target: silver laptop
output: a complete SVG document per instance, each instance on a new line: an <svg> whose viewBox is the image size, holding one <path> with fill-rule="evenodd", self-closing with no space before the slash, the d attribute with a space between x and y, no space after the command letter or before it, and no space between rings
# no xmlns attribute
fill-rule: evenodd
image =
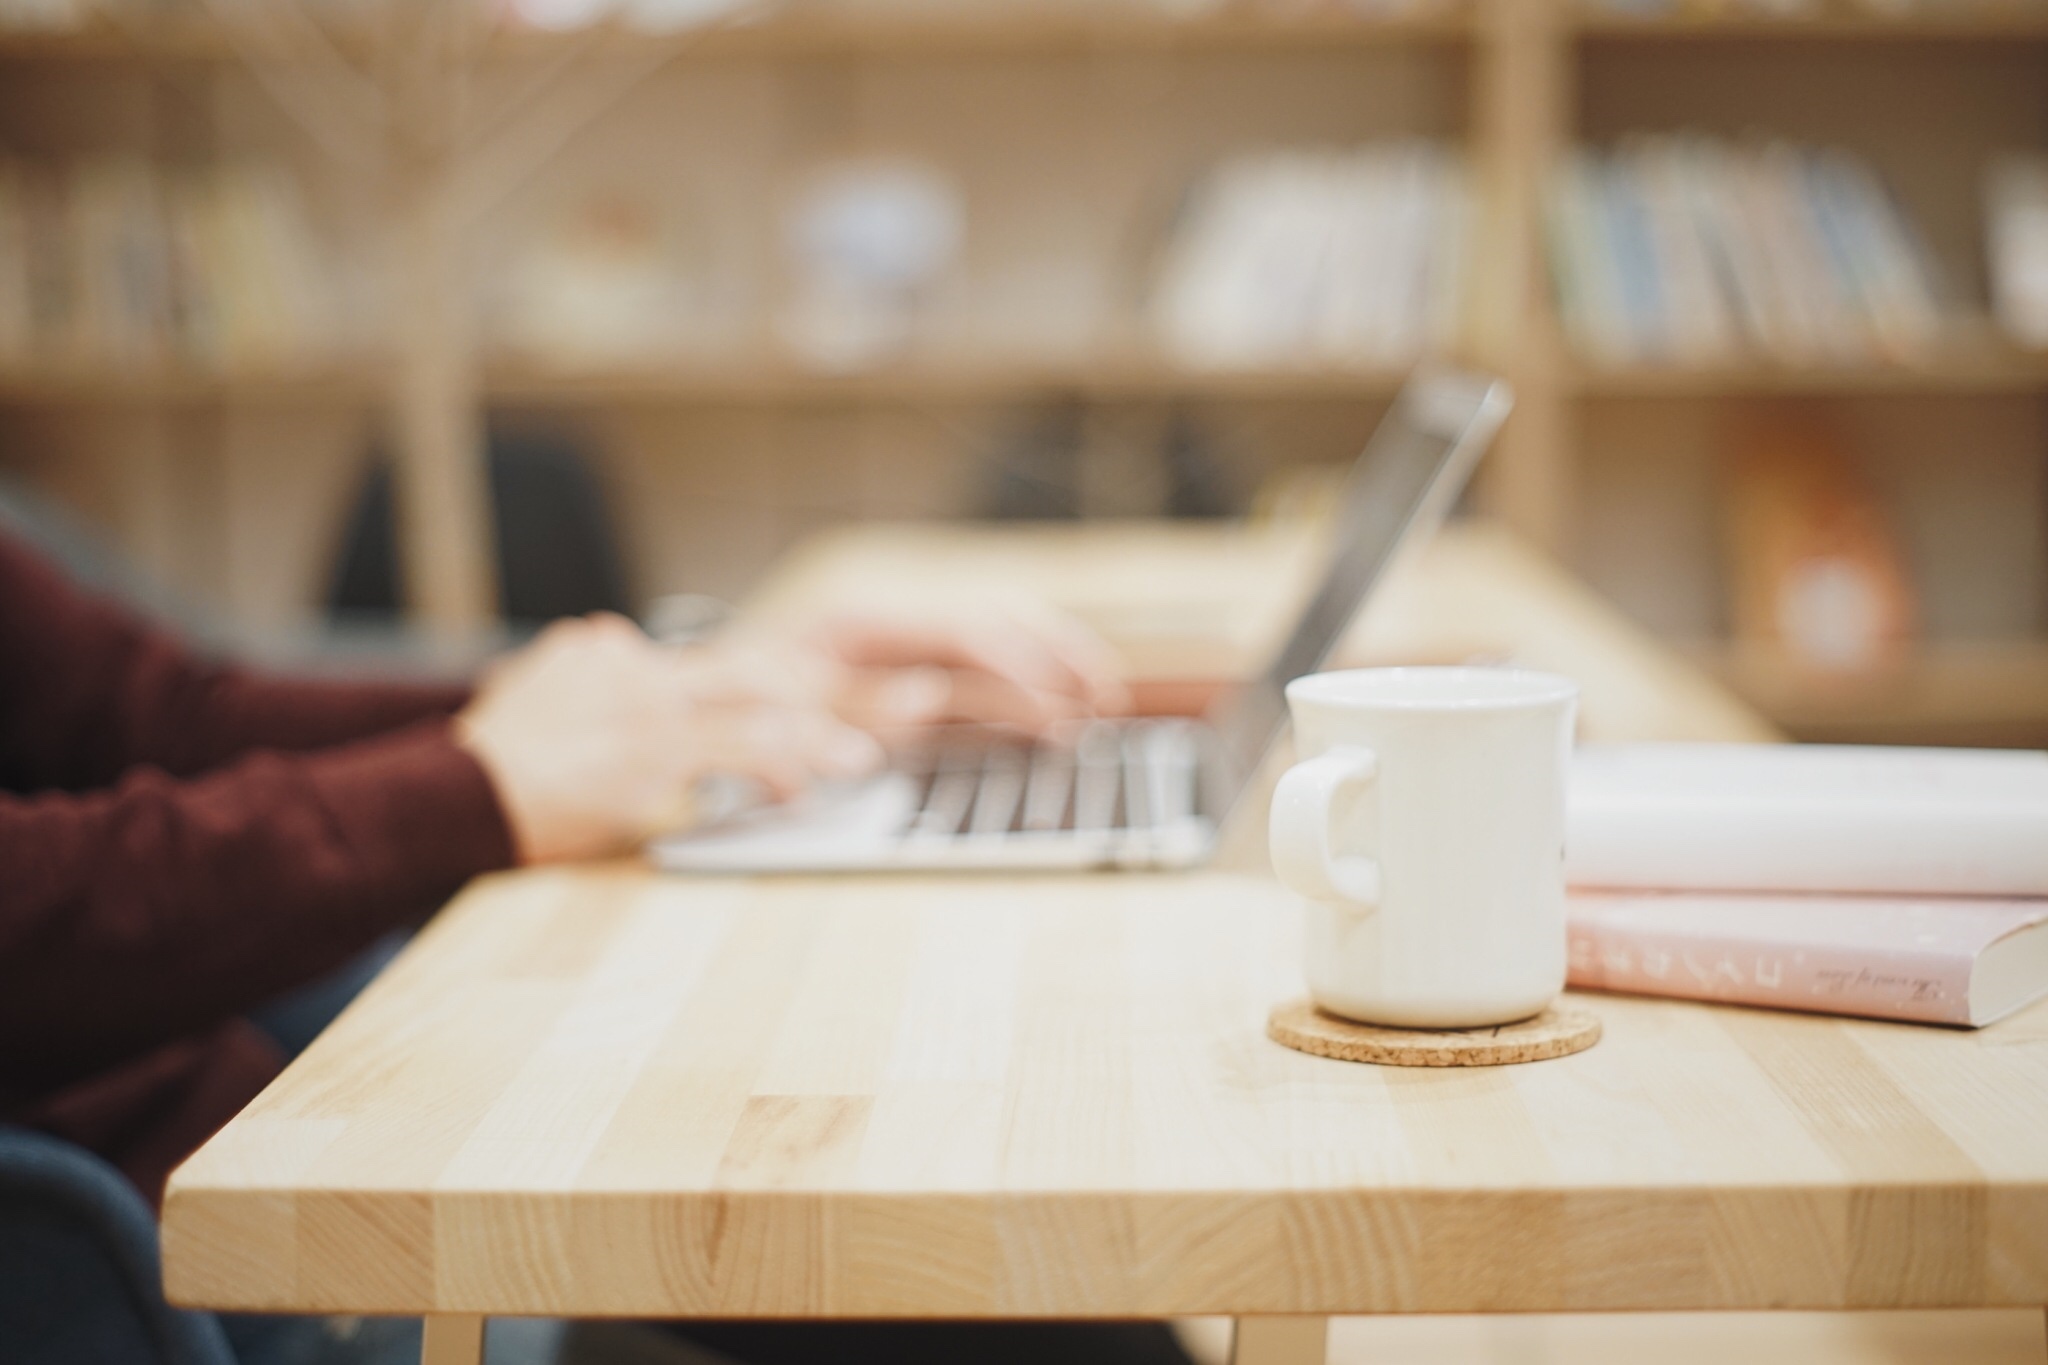
<svg viewBox="0 0 2048 1365"><path fill-rule="evenodd" d="M1512 407L1507 385L1489 377L1434 369L1416 374L1403 389L1352 469L1341 495L1333 552L1323 577L1278 652L1255 679L1233 690L1203 719L1100 720L1039 742L978 728L941 729L872 780L820 787L791 805L755 807L717 825L651 843L649 857L663 869L701 873L948 869L1177 868L1200 863L1286 721L1285 684L1321 667L1402 543L1434 533Z"/></svg>

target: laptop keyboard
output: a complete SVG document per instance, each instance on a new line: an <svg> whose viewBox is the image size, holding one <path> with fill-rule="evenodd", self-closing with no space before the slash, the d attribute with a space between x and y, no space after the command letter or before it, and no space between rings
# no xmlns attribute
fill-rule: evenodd
<svg viewBox="0 0 2048 1365"><path fill-rule="evenodd" d="M1202 730L1187 720L1096 721L1041 743L995 737L985 729L943 733L929 746L901 757L897 765L917 783L917 809L905 837L913 841L953 840L968 836L993 837L1156 830L1184 825L1196 818Z"/></svg>

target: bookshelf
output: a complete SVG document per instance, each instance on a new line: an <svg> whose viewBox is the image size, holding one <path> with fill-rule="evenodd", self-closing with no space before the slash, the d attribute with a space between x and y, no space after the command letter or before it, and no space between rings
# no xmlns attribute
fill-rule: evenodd
<svg viewBox="0 0 2048 1365"><path fill-rule="evenodd" d="M1417 132L1463 143L1482 208L1473 257L1475 305L1458 358L1500 369L1517 387L1521 405L1478 491L1483 504L1602 583L1619 575L1616 525L1633 514L1607 485L1689 478L1652 469L1680 433L1763 405L1813 404L1882 426L1895 411L1960 413L1973 441L2042 463L2048 430L2048 357L2003 343L1988 321L1967 322L1917 363L1591 365L1568 345L1553 303L1543 238L1549 172L1576 142L1699 125L1826 139L1839 125L1930 220L1930 236L1969 301L1983 308L1976 208L1956 201L1988 151L2048 143L2048 4L1961 0L1885 15L1839 0L1800 16L1641 17L1569 0L1472 0L1382 16L1343 7L1230 5L1181 18L1140 4L1088 7L1020 1L982 9L802 3L759 22L677 37L606 28L572 35L505 33L489 39L481 60L509 72L577 61L659 64L658 84L770 89L816 78L835 91L932 86L993 72L1006 91L1041 83L1042 119L1062 127L1069 71L1103 82L1133 74L1160 87L1214 78L1219 128L1235 113L1259 136L1307 139ZM1393 370L1322 364L1205 373L1137 343L1123 319L1077 351L941 345L850 376L808 370L750 333L712 359L662 355L569 364L476 349L412 402L415 420L461 444L483 405L639 433L650 451L663 421L694 422L700 410L790 412L792 421L892 423L891 410L980 410L1045 401L1155 409L1200 402L1370 414L1399 382ZM1850 688L1729 645L1696 645L1697 653L1793 730L1827 736L1967 732L1975 706L2000 734L2048 738L2048 619L2030 587L2001 618L1978 610L1952 626L1934 601L1929 643L1895 675ZM0 373L0 410L50 420L70 409L189 413L386 407L409 366L369 357L275 372L211 372L168 364L121 373L49 368ZM89 72L91 79L209 88L229 80L241 45L213 24L157 22L56 33L0 33L0 69ZM1334 113L1262 110L1262 86L1237 69L1301 70L1311 86L1348 62L1370 92ZM1713 635L1712 568L1676 575L1695 586L1677 609L1628 582L1612 582L1632 610L1676 639ZM630 101L594 135L602 141L641 138L661 101ZM1197 149L1191 139L1142 169L1162 203ZM2048 575L2037 555L1978 569L1990 592ZM935 139L960 152L978 135L1009 145L1009 130L971 120ZM1712 536L1693 524L1670 538L1712 551ZM436 550L480 563L485 549L474 542ZM1924 463L1936 479L1951 453L1930 452ZM1892 80L1912 110L1886 108ZM1339 434L1338 417L1300 419ZM2024 534L1986 537L2011 551ZM642 486L676 486L672 469Z"/></svg>

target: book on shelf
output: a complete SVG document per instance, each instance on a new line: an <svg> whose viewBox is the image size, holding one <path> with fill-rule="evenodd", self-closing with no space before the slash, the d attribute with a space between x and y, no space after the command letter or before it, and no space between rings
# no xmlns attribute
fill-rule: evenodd
<svg viewBox="0 0 2048 1365"><path fill-rule="evenodd" d="M104 6L92 0L0 0L0 32L60 32L80 27Z"/></svg>
<svg viewBox="0 0 2048 1365"><path fill-rule="evenodd" d="M1574 892L1568 903L1568 976L1572 987L1958 1026L1983 1027L2048 994L2048 900Z"/></svg>
<svg viewBox="0 0 2048 1365"><path fill-rule="evenodd" d="M1910 218L1866 164L1846 152L1774 142L1736 143L1702 136L1631 137L1606 154L1581 149L1568 157L1549 188L1547 210L1553 285L1567 333L1589 360L1606 365L1708 365L1752 356L1798 365L1914 361L1932 352L1949 324L1945 288Z"/></svg>
<svg viewBox="0 0 2048 1365"><path fill-rule="evenodd" d="M339 321L329 261L317 243L293 178L276 166L242 162L166 170L138 158L109 158L64 165L0 160L0 365L83 370L101 367L120 372L171 361L211 369L268 368L305 362L338 348Z"/></svg>
<svg viewBox="0 0 2048 1365"><path fill-rule="evenodd" d="M1455 153L1433 143L1409 139L1344 151L1284 150L1241 156L1221 165L1195 185L1164 250L1152 298L1152 322L1165 352L1184 363L1203 369L1319 366L1402 367L1454 343L1462 314L1470 207L1466 175Z"/></svg>
<svg viewBox="0 0 2048 1365"><path fill-rule="evenodd" d="M1803 745L1643 744L1586 746L1575 755L1569 781L1566 873L1573 887L1617 889L2013 896L2048 895L2048 752Z"/></svg>
<svg viewBox="0 0 2048 1365"><path fill-rule="evenodd" d="M1985 198L1988 265L1994 314L2007 335L2022 347L2048 348L2048 156L2011 154L1997 159L1986 172Z"/></svg>

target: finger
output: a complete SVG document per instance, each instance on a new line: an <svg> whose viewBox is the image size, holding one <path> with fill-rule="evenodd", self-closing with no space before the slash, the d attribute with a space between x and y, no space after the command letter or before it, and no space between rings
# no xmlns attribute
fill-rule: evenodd
<svg viewBox="0 0 2048 1365"><path fill-rule="evenodd" d="M1091 714L1084 701L1069 695L1025 687L1009 679L990 673L969 669L952 672L952 694L945 719L949 721L1012 726L1038 734L1058 723Z"/></svg>
<svg viewBox="0 0 2048 1365"><path fill-rule="evenodd" d="M599 611L586 614L581 620L583 624L593 635L618 639L643 640L647 638L637 623L617 612Z"/></svg>
<svg viewBox="0 0 2048 1365"><path fill-rule="evenodd" d="M1024 619L1027 627L1034 630L1037 640L1081 683L1081 693L1098 713L1118 714L1130 709L1130 693L1125 683L1120 659L1106 641L1086 624L1063 612L1046 608L1031 611Z"/></svg>
<svg viewBox="0 0 2048 1365"><path fill-rule="evenodd" d="M812 784L813 776L808 766L751 713L701 711L698 715L699 746L689 780L692 787L712 775L752 779L764 785L772 801L785 802L801 796Z"/></svg>
<svg viewBox="0 0 2048 1365"><path fill-rule="evenodd" d="M1086 684L1056 653L1044 647L1032 632L1014 627L1000 617L993 622L964 624L940 622L899 623L866 621L842 623L833 629L832 644L841 657L856 667L874 667L934 665L959 671L978 671L1003 680L1024 691L1086 696Z"/></svg>
<svg viewBox="0 0 2048 1365"><path fill-rule="evenodd" d="M757 639L736 638L711 646L670 652L668 666L685 682L693 697L703 704L737 706L760 701L793 708L816 705L832 695L839 685L844 666L818 652Z"/></svg>
<svg viewBox="0 0 2048 1365"><path fill-rule="evenodd" d="M850 780L869 776L880 769L885 757L879 743L867 732L844 723L834 716L819 712L800 724L797 739L803 759L820 778Z"/></svg>
<svg viewBox="0 0 2048 1365"><path fill-rule="evenodd" d="M974 668L946 669L926 667L913 669L873 669L854 672L836 708L841 718L872 733L891 737L943 723L973 723L1010 726L1037 734L1061 722L1095 714L1083 698L1023 686L1007 678Z"/></svg>
<svg viewBox="0 0 2048 1365"><path fill-rule="evenodd" d="M884 756L875 738L823 711L814 709L787 709L755 705L707 713L702 717L709 740L704 759L711 770L757 775L772 785L802 789L812 778L849 779L867 776L879 768Z"/></svg>
<svg viewBox="0 0 2048 1365"><path fill-rule="evenodd" d="M949 716L954 694L953 676L949 669L929 667L850 669L845 681L836 694L834 708L843 721L872 733L917 729L942 722Z"/></svg>

